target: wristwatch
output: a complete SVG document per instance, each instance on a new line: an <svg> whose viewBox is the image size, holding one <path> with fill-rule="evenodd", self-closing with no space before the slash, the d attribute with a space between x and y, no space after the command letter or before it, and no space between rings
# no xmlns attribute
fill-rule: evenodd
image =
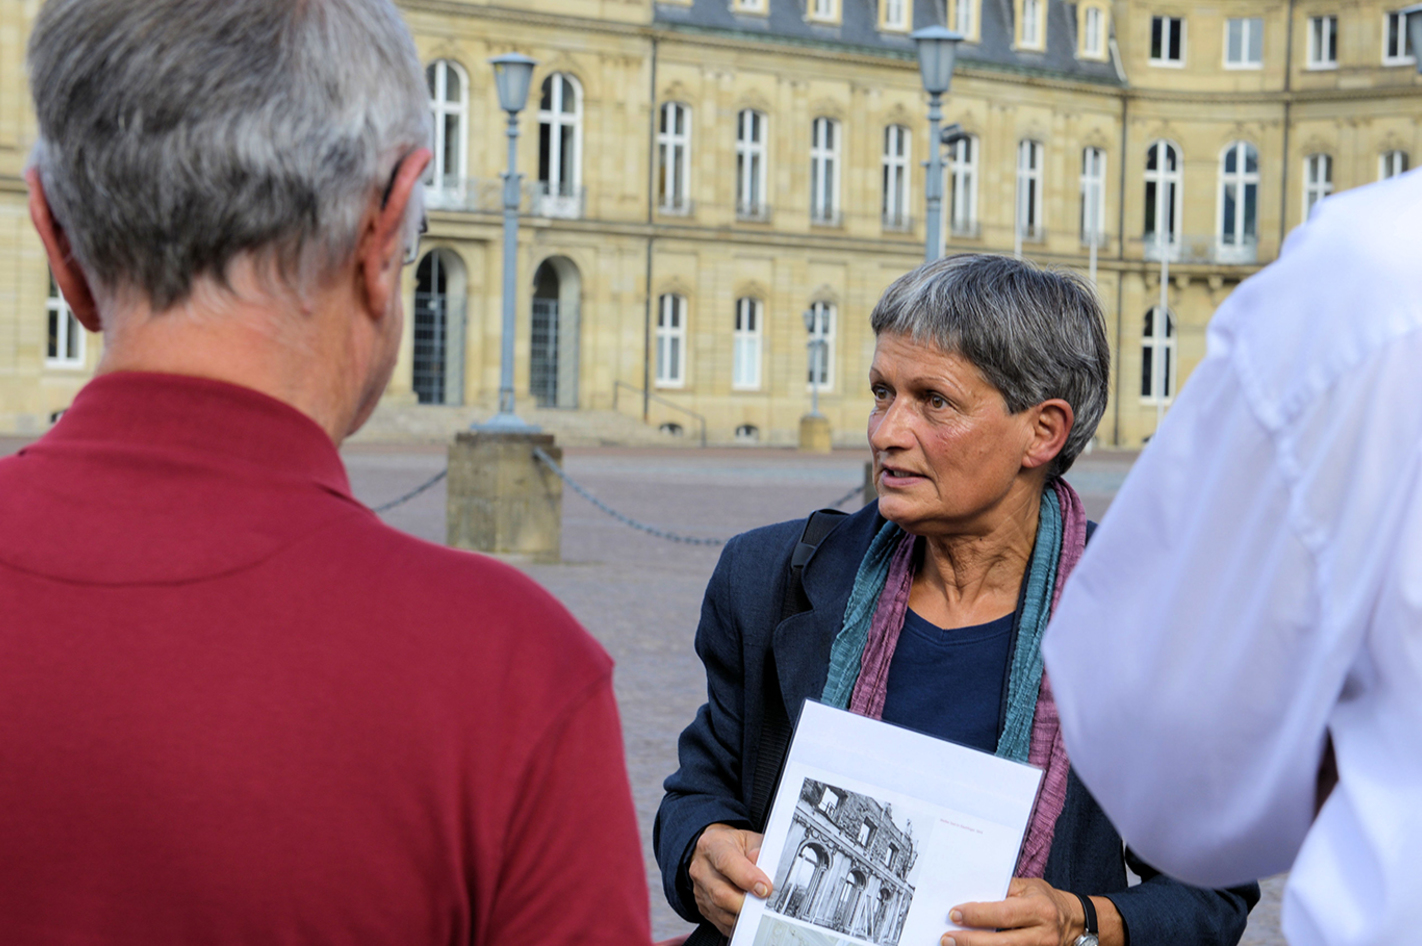
<svg viewBox="0 0 1422 946"><path fill-rule="evenodd" d="M1075 940L1073 946L1099 946L1099 940L1095 908L1089 897L1081 894L1076 894L1082 903L1085 919L1085 932Z"/></svg>

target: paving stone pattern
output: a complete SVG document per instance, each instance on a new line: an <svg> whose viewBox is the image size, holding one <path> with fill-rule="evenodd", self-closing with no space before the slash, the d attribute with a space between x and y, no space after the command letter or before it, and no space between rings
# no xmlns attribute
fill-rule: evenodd
<svg viewBox="0 0 1422 946"><path fill-rule="evenodd" d="M639 533L613 520L568 490L564 497L563 564L524 568L558 597L617 660L616 689L623 716L629 770L642 832L655 938L671 937L690 929L665 903L650 846L651 823L661 796L661 781L676 766L675 739L704 700L704 675L691 648L702 595L719 553L717 549L676 544ZM864 454L844 450L825 457L805 456L785 449L573 449L565 454L565 469L600 498L633 517L688 535L727 537L756 526L799 517L840 497L863 479ZM442 468L443 450L363 444L345 451L354 489L361 499L375 506L402 494ZM1098 453L1081 459L1070 476L1093 519L1101 517L1135 458L1130 454ZM434 542L444 536L444 488L442 484L385 516L388 523ZM1278 932L1278 898L1282 883L1270 881L1244 940L1248 946L1271 946L1284 942Z"/></svg>

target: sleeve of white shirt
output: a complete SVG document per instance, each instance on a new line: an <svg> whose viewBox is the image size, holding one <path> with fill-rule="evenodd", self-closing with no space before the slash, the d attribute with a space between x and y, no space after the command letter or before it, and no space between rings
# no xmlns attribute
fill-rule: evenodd
<svg viewBox="0 0 1422 946"><path fill-rule="evenodd" d="M1043 645L1069 754L1078 773L1132 848L1156 868L1198 885L1225 886L1288 869L1313 820L1317 774L1331 714L1355 664L1400 520L1404 493L1416 480L1421 351L1414 304L1406 298L1390 312L1370 284L1405 293L1359 251L1355 280L1332 289L1309 273L1349 273L1352 258L1323 265L1330 240L1326 230L1284 266L1244 284L1230 304L1240 336L1212 329L1211 349L1117 496L1063 595ZM1351 333L1325 313L1331 306L1345 318L1377 325ZM1268 365L1267 378L1247 369Z"/></svg>

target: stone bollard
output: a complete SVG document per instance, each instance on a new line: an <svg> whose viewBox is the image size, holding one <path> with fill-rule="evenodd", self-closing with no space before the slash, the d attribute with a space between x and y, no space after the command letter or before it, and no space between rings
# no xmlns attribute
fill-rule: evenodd
<svg viewBox="0 0 1422 946"><path fill-rule="evenodd" d="M800 419L799 438L799 450L803 452L820 453L830 453L832 449L832 434L829 420L826 416L817 414L806 414Z"/></svg>
<svg viewBox="0 0 1422 946"><path fill-rule="evenodd" d="M447 545L458 548L540 563L560 562L562 480L549 468L533 456L533 449L540 448L561 465L562 455L551 434L536 433L475 431L458 433L448 452Z"/></svg>

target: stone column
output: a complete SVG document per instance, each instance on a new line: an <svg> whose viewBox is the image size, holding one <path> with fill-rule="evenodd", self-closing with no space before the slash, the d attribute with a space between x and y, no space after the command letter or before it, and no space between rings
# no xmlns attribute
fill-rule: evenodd
<svg viewBox="0 0 1422 946"><path fill-rule="evenodd" d="M447 543L454 547L542 563L552 563L560 561L562 480L532 454L538 447L560 464L563 457L551 434L476 431L459 433L449 448L447 518Z"/></svg>

